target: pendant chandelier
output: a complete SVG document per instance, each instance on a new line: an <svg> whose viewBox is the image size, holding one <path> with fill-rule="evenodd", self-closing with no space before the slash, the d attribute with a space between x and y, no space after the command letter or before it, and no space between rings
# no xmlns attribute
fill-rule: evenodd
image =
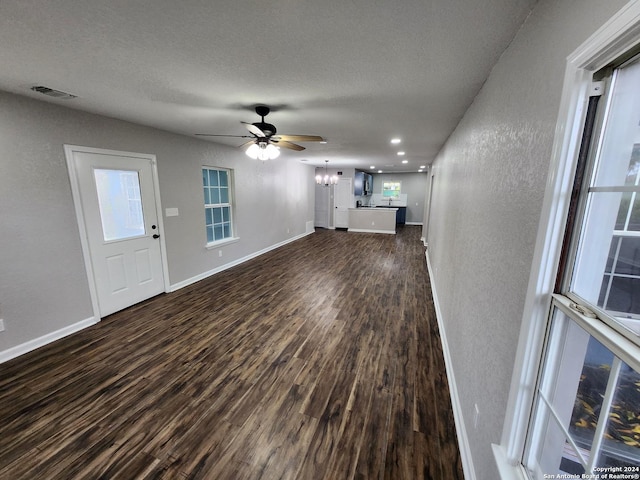
<svg viewBox="0 0 640 480"><path fill-rule="evenodd" d="M329 160L325 160L325 172L324 176L320 175L321 174L316 175L315 179L317 184L325 186L334 185L338 183L338 177L335 175L329 176L327 167Z"/></svg>

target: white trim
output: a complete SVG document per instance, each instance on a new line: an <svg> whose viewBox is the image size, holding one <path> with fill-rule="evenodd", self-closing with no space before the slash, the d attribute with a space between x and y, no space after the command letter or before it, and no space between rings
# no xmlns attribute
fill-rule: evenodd
<svg viewBox="0 0 640 480"><path fill-rule="evenodd" d="M567 214L571 183L573 179L592 72L601 68L640 41L640 3L636 0L629 3L567 58L567 62L549 172L523 314L515 364L513 373L500 448L494 450L495 460L515 466L520 463L524 449L527 425L531 412L535 383L540 361L545 330L563 237ZM503 458L498 458L496 451L504 453Z"/></svg>
<svg viewBox="0 0 640 480"><path fill-rule="evenodd" d="M436 291L433 273L428 250L425 255L431 286L434 305L441 341L447 378L448 381L453 413L464 476L465 480L476 480L476 474L473 464L471 450L468 436L466 431L463 413L455 379L452 362L442 315L439 304L438 296Z"/></svg>
<svg viewBox="0 0 640 480"><path fill-rule="evenodd" d="M315 229L314 231L304 233L288 239L261 250L248 255L211 270L202 273L172 285L169 287L168 292L173 292L216 274L245 262L273 250L311 234L315 233Z"/></svg>
<svg viewBox="0 0 640 480"><path fill-rule="evenodd" d="M382 230L370 229L366 229L348 228L347 230L348 232L367 233L376 233L387 234L391 234L395 235L397 231L393 230Z"/></svg>
<svg viewBox="0 0 640 480"><path fill-rule="evenodd" d="M160 247L164 286L165 293L169 291L170 285L168 263L164 231L163 212L161 205L156 156L151 154L136 153L64 144L64 149L74 205L79 232L91 301L94 318L101 319L95 277L88 240L88 236L80 191L80 186L74 160L74 152L83 152L104 155L141 158L148 159L151 163L153 185L156 204L156 213Z"/></svg>
<svg viewBox="0 0 640 480"><path fill-rule="evenodd" d="M406 225L423 226L423 222L405 222L405 226Z"/></svg>
<svg viewBox="0 0 640 480"><path fill-rule="evenodd" d="M508 462L505 450L501 445L492 444L493 453L495 458L501 480L527 480L527 476L522 465L514 465Z"/></svg>
<svg viewBox="0 0 640 480"><path fill-rule="evenodd" d="M77 332L93 325L99 321L99 318L95 317L91 317L86 319L52 332L0 352L0 364L17 357Z"/></svg>
<svg viewBox="0 0 640 480"><path fill-rule="evenodd" d="M79 180L74 164L73 157L73 153L79 147L64 144L64 149L70 182L72 196L80 238L85 268L87 275L87 280L92 308L93 318L100 318L97 292L94 273L90 253L87 230L84 219L84 215L80 193Z"/></svg>
<svg viewBox="0 0 640 480"><path fill-rule="evenodd" d="M237 237L230 237L206 244L205 247L208 250L213 249L238 242L241 238L236 236Z"/></svg>

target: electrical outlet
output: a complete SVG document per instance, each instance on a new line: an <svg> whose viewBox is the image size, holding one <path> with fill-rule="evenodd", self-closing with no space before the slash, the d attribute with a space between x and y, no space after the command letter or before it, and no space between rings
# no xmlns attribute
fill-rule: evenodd
<svg viewBox="0 0 640 480"><path fill-rule="evenodd" d="M222 257L223 253L222 254L222 250L219 250L218 252L218 256L221 257Z"/></svg>
<svg viewBox="0 0 640 480"><path fill-rule="evenodd" d="M0 319L0 332L4 331L5 329L4 320L2 319Z"/></svg>
<svg viewBox="0 0 640 480"><path fill-rule="evenodd" d="M474 412L473 423L474 429L477 429L478 423L479 413L479 409L477 404L474 404Z"/></svg>

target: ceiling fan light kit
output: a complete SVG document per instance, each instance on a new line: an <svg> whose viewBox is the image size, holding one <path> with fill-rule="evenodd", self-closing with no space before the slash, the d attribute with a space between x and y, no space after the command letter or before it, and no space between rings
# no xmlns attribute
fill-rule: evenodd
<svg viewBox="0 0 640 480"><path fill-rule="evenodd" d="M267 142L261 142L257 143L253 143L247 148L246 153L250 158L254 159L258 159L264 161L268 160L272 160L276 158L280 155L280 150L272 144L268 144Z"/></svg>
<svg viewBox="0 0 640 480"><path fill-rule="evenodd" d="M195 134L201 136L235 137L242 138L251 138L253 139L239 147L242 148L249 144L245 152L250 158L264 161L277 158L280 154L280 147L297 151L301 151L306 148L293 142L315 142L326 143L323 137L312 135L291 135L285 134L277 135L277 130L275 126L265 122L264 117L270 113L270 107L263 105L254 107L257 114L261 117L261 121L253 123L241 122L247 129L251 135L229 135L207 134Z"/></svg>

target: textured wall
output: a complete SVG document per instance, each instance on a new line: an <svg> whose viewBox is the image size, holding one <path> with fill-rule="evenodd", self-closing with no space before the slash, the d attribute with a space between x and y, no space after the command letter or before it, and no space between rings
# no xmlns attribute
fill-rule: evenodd
<svg viewBox="0 0 640 480"><path fill-rule="evenodd" d="M563 79L566 57L624 5L623 1L601 2L592 1L545 1L539 3L492 71L491 75L434 162L435 179L429 237L429 254L434 272L434 283L442 313L466 430L471 446L473 461L478 479L498 479L490 445L500 440L535 240L545 187ZM473 425L474 404L478 405L480 414L477 429Z"/></svg>
<svg viewBox="0 0 640 480"><path fill-rule="evenodd" d="M92 316L88 286L64 153L63 143L109 149L153 154L157 156L162 208L177 207L181 215L164 219L170 282L175 284L304 233L307 222L313 220L314 190L313 169L283 156L274 162L255 162L236 149L61 107L48 103L0 92L0 315L5 321L6 331L0 333L0 352L86 319ZM236 190L236 219L240 241L214 250L205 250L201 165L221 166L234 169Z"/></svg>

